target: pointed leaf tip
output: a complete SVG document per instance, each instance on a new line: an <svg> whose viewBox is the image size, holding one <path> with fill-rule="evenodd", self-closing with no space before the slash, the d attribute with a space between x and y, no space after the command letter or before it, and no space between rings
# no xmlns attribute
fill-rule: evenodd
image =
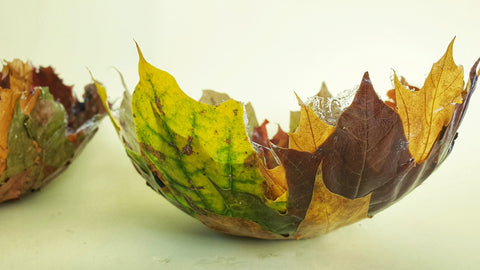
<svg viewBox="0 0 480 270"><path fill-rule="evenodd" d="M135 41L134 40L137 50L137 52L139 56L139 61L140 63L145 62L146 62L146 61L140 48L138 43Z"/></svg>
<svg viewBox="0 0 480 270"><path fill-rule="evenodd" d="M332 95L328 89L328 87L327 87L325 82L322 82L319 92L317 94L318 97L329 98L333 97L332 96Z"/></svg>
<svg viewBox="0 0 480 270"><path fill-rule="evenodd" d="M396 76L394 81L398 112L404 126L405 137L409 140L409 150L413 157L416 163L421 163L427 159L434 144L442 129L449 124L455 109L456 104L462 104L463 78L463 67L455 64L453 57L453 39L450 43L445 53L437 62L433 64L430 72L422 88L417 91L412 91L407 87L403 86Z"/></svg>
<svg viewBox="0 0 480 270"><path fill-rule="evenodd" d="M97 90L97 92L104 107L117 133L121 130L121 126L119 121L112 113L109 105L108 98L105 87L98 81L95 79L91 71L87 68L87 69L90 74L92 80Z"/></svg>
<svg viewBox="0 0 480 270"><path fill-rule="evenodd" d="M365 81L370 81L369 72L368 71L364 73L362 80L364 81L367 80Z"/></svg>
<svg viewBox="0 0 480 270"><path fill-rule="evenodd" d="M299 106L305 106L304 102L303 102L296 92L294 92L296 98Z"/></svg>
<svg viewBox="0 0 480 270"><path fill-rule="evenodd" d="M447 50L442 58L443 59L450 61L455 65L456 65L454 60L453 57L453 49L455 38L455 36L449 44Z"/></svg>

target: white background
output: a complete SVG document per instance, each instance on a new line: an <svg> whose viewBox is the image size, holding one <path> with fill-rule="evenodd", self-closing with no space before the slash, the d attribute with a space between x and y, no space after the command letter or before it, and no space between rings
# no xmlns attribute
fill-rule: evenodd
<svg viewBox="0 0 480 270"><path fill-rule="evenodd" d="M112 100L121 96L122 88L113 66L121 70L132 92L137 81L137 55L133 40L138 42L149 62L175 76L181 87L194 98L200 97L202 89L208 88L228 93L237 100L252 101L260 121L267 117L272 122L271 131L277 123L288 129L289 111L297 109L293 90L303 98L314 95L324 80L333 93L357 86L367 70L378 93L383 96L392 85L391 78L394 70L414 84L421 86L433 63L442 56L452 38L456 36L454 55L456 62L463 65L466 73L480 54L480 5L478 1L354 1L139 1L44 1L2 0L0 19L0 59L20 58L36 65L53 65L67 84L74 84L78 94L90 80L87 68L106 85ZM472 269L479 266L480 218L480 171L478 167L480 98L475 94L472 100L453 152L444 164L420 187L395 205L374 217L315 239L303 241L265 241L230 237L217 234L175 208L147 187L128 160L108 120L104 120L96 137L69 169L41 191L19 201L0 205L0 269L227 269L455 269Z"/></svg>

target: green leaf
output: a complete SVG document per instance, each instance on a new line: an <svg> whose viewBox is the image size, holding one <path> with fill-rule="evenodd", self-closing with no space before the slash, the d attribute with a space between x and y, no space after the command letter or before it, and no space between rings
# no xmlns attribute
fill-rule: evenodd
<svg viewBox="0 0 480 270"><path fill-rule="evenodd" d="M46 175L56 168L66 166L68 161L72 158L74 154L75 146L72 142L68 141L66 135L66 124L65 111L63 107L60 103L54 101L53 96L49 93L48 88L40 88L41 93L33 109L29 115L25 115L18 101L15 107L15 111L10 126L8 138L8 145L9 153L6 160L7 164L6 170L1 174L0 183L4 183L10 178L27 171L33 180L32 189L37 189L50 179L45 179Z"/></svg>
<svg viewBox="0 0 480 270"><path fill-rule="evenodd" d="M61 103L55 102L53 96L49 93L48 88L42 88L42 93L35 107L32 111L28 119L24 125L29 137L35 141L41 149L40 155L42 156L42 161L46 166L57 167L64 166L67 161L74 155L75 145L66 138L66 113L64 108ZM49 116L45 119L45 115Z"/></svg>
<svg viewBox="0 0 480 270"><path fill-rule="evenodd" d="M187 96L179 87L171 75L150 65L139 52L140 56L139 70L140 80L133 95L132 108L137 137L140 144L141 151L150 168L161 182L170 188L177 200L188 213L196 208L226 216L246 218L266 226L267 222L262 220L273 215L280 219L284 217L269 205L264 197L263 178L258 166L259 160L247 137L244 121L244 107L242 103L230 99L218 105L211 105L198 102ZM248 211L250 204L263 206L254 211Z"/></svg>

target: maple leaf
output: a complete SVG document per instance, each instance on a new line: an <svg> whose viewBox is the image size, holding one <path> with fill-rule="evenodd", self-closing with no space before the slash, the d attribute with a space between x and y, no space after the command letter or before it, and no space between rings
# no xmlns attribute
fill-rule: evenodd
<svg viewBox="0 0 480 270"><path fill-rule="evenodd" d="M300 238L311 238L318 235L322 235L341 227L348 225L364 218L368 215L369 204L371 198L371 194L364 197L351 200L335 193L331 192L325 185L322 172L322 165L321 163L316 173L312 199L305 216L305 218L299 226L295 237Z"/></svg>
<svg viewBox="0 0 480 270"><path fill-rule="evenodd" d="M445 54L438 62L434 64L430 73L425 81L424 86L420 89L409 89L403 85L396 75L394 77L396 100L398 111L404 125L405 136L409 143L409 150L417 163L423 162L428 156L432 147L443 128L448 125L452 117L456 104L462 103L462 93L464 84L463 77L463 68L456 65L453 59L453 39Z"/></svg>
<svg viewBox="0 0 480 270"><path fill-rule="evenodd" d="M477 69L480 59L473 65L465 89L460 74L461 69L453 63L451 43L444 57L434 65L425 85L420 89L408 85L405 79L395 78L395 89L389 92L390 101L383 102L375 92L368 73L365 73L350 105L344 108L341 102L333 104L334 99L324 84L315 98L326 102L313 102L306 104L299 100L300 111L291 113L290 134L280 130L271 139L266 132L267 119L259 126L251 104L245 105L221 93L205 90L200 103L188 97L179 87L171 75L150 65L144 58L138 47L140 81L131 97L126 91L119 110L110 110L105 89L97 82L97 87L103 102L134 166L146 180L149 186L161 194L177 207L213 229L225 233L267 239L295 239L308 238L323 234L375 214L391 205L422 183L449 154L456 137L456 132L463 117L480 73Z"/></svg>
<svg viewBox="0 0 480 270"><path fill-rule="evenodd" d="M323 177L328 188L334 192L351 199L362 197L395 178L411 161L411 157L408 153L406 140L403 134L402 124L398 115L379 99L374 90L368 74L366 72L352 103L342 114L338 120L336 130L325 142L319 150L324 157L323 168Z"/></svg>
<svg viewBox="0 0 480 270"><path fill-rule="evenodd" d="M173 78L167 73L148 64L140 54L139 73L141 78L132 97L132 108L136 133L140 148L141 155L159 187L167 187L167 197L189 214L209 212L239 218L246 218L267 227L280 234L291 234L295 230L290 226L284 226L284 222L270 223L270 220L289 220L294 218L282 215L273 208L267 207L262 186L264 180L258 166L259 161L245 131L243 104L230 99L218 105L211 105L195 101L182 92ZM257 205L257 207L246 211L241 205ZM214 128L209 128L210 123L215 123ZM294 222L286 223L295 225Z"/></svg>
<svg viewBox="0 0 480 270"><path fill-rule="evenodd" d="M299 104L302 109L300 112L300 122L298 127L295 132L290 134L289 144L289 148L294 149L301 151L314 152L330 135L335 130L335 126L332 126L322 121L315 113L311 107L306 105L297 97Z"/></svg>
<svg viewBox="0 0 480 270"><path fill-rule="evenodd" d="M98 122L102 117L104 110L95 89L92 85L86 87L85 102L81 104L72 94L71 87L65 86L60 78L54 73L52 68L36 68L15 58L12 62L6 62L0 75L0 202L17 199L26 194L41 188L66 168L79 153L96 132Z"/></svg>

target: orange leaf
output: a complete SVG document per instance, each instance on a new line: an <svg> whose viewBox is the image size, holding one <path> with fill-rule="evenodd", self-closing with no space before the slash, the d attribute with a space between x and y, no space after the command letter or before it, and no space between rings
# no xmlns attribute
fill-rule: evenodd
<svg viewBox="0 0 480 270"><path fill-rule="evenodd" d="M301 107L301 111L300 122L298 127L295 132L289 134L289 148L296 150L313 153L332 133L335 129L335 126L330 125L324 122L316 115L311 107L304 104L297 96L298 102Z"/></svg>
<svg viewBox="0 0 480 270"><path fill-rule="evenodd" d="M265 191L266 189L265 195L269 200L274 200L283 195L288 189L287 184L285 169L282 165L269 169L261 162L259 162L259 167L262 174L265 180Z"/></svg>
<svg viewBox="0 0 480 270"><path fill-rule="evenodd" d="M423 87L419 90L406 88L395 74L394 80L397 108L403 124L405 136L409 142L409 150L414 159L418 163L423 162L428 156L443 127L448 125L452 117L456 104L462 104L463 76L463 67L457 66L454 62L452 54L453 46L453 39L444 55L438 62L433 65Z"/></svg>
<svg viewBox="0 0 480 270"><path fill-rule="evenodd" d="M9 80L10 88L11 89L21 92L28 92L33 84L33 67L29 64L22 61L18 59L15 59L11 62L6 62L3 68L2 73L4 77L9 76Z"/></svg>
<svg viewBox="0 0 480 270"><path fill-rule="evenodd" d="M8 137L8 133L13 115L15 106L19 97L20 97L22 93L27 93L27 96L21 100L22 109L30 111L36 101L39 91L35 91L35 93L30 94L30 88L32 84L32 74L33 68L28 64L21 61L21 60L16 59L11 62L6 62L1 73L3 77L9 76L9 89L0 88L0 104L2 108L0 112L0 176L6 168L6 160L8 153L7 141Z"/></svg>
<svg viewBox="0 0 480 270"><path fill-rule="evenodd" d="M0 106L3 110L0 110L0 176L6 168L6 161L8 153L8 132L10 128L11 121L14 113L14 109L17 101L21 94L21 92L16 91L9 89L4 89L0 87Z"/></svg>

